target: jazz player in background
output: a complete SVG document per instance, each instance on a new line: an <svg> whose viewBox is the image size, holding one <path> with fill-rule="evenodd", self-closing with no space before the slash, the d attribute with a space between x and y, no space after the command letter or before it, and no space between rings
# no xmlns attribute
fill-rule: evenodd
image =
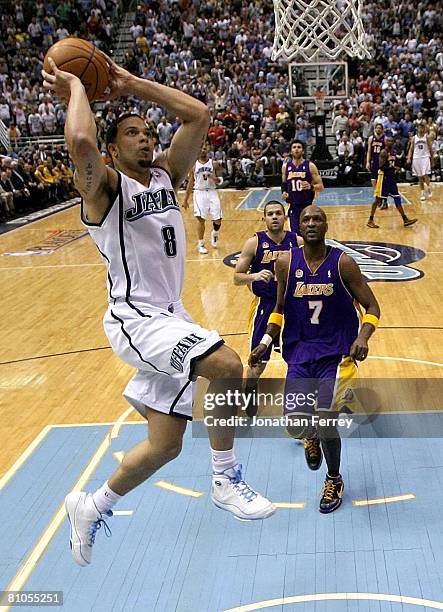
<svg viewBox="0 0 443 612"><path fill-rule="evenodd" d="M324 188L323 183L316 166L314 163L304 158L304 143L298 140L293 140L291 143L289 158L283 163L282 170L282 183L281 188L283 200L289 203L288 213L289 224L290 230L299 233L299 220L301 212L305 207L313 203L314 199Z"/></svg>
<svg viewBox="0 0 443 612"><path fill-rule="evenodd" d="M386 132L384 140L384 144L385 148L380 152L379 159L379 165L377 182L374 189L374 194L375 198L371 208L370 216L366 227L375 228L379 228L374 219L376 209L387 203L388 197L392 197L396 208L401 216L405 227L411 226L417 222L417 218L409 219L405 213L401 201L401 197L398 190L395 173L395 169L396 155L393 149L394 141L391 132Z"/></svg>
<svg viewBox="0 0 443 612"><path fill-rule="evenodd" d="M293 247L297 246L297 236L295 232L283 230L286 218L284 205L280 201L272 200L264 205L263 217L266 227L266 231L259 231L245 242L235 268L234 277L234 285L247 285L250 289L254 296L250 305L248 331L251 351L258 345L266 330L268 320L274 309L277 295L277 284L274 274L275 261L282 251L288 251ZM260 361L253 367L248 367L246 385L246 392L252 393L258 384L258 379L265 369L273 348L280 348L280 340L278 335L262 356ZM255 415L258 407L252 401L245 412L251 417Z"/></svg>
<svg viewBox="0 0 443 612"><path fill-rule="evenodd" d="M207 143L204 143L194 167L189 174L188 179L188 183L183 204L183 208L189 208L189 197L193 190L193 198L194 214L198 222L198 240L197 249L200 254L208 254L204 242L205 224L205 220L212 220L213 228L211 231L211 246L216 249L218 240L218 233L220 229L222 220L222 215L220 199L216 189L220 172L217 162L209 158L209 147Z"/></svg>
<svg viewBox="0 0 443 612"><path fill-rule="evenodd" d="M75 165L75 184L82 197L82 219L106 263L108 283L108 307L104 319L105 332L115 353L137 371L125 389L124 396L148 421L148 438L126 452L121 464L108 480L94 493L72 492L66 497L65 504L71 527L70 538L73 558L80 565L89 565L97 530L121 497L142 483L164 464L178 456L187 422L192 416L192 381L201 376L213 381L227 378L242 379L243 368L239 356L224 344L217 332L204 329L191 321L180 300L183 282L186 244L184 226L175 192L196 160L208 127L208 108L199 101L178 90L135 77L109 59L109 98L132 95L154 102L182 121L169 147L152 165L154 136L141 116L130 114L123 115L109 127L106 139L108 151L112 159L112 167L105 166L96 141L96 127L83 84L76 76L59 70L51 59L52 74L43 72L45 89L68 101L65 134L68 149ZM211 427L209 433L213 463L212 500L218 506L244 519L266 518L274 512L274 506L244 481L233 451L233 430Z"/></svg>
<svg viewBox="0 0 443 612"><path fill-rule="evenodd" d="M429 137L426 133L426 127L424 123L419 123L417 127L417 134L412 137L409 142L408 149L407 162L412 165L412 171L413 175L418 177L420 189L420 200L424 201L426 197L432 197L432 189L430 180L431 172L433 164L432 147L431 141Z"/></svg>
<svg viewBox="0 0 443 612"><path fill-rule="evenodd" d="M276 306L265 334L258 345L250 354L249 363L252 368L257 364L280 331L284 316L284 326L282 332L282 355L288 366L285 390L285 414L297 418L315 415L327 419L336 418L346 401L346 393L357 370L355 360L365 360L368 354L368 341L378 324L381 308L354 260L338 248L326 245L325 236L328 228L326 215L323 210L315 206L309 206L300 215L300 232L305 245L281 254L277 260L275 270L278 283ZM311 422L306 426L295 424L288 426L288 433L295 438L304 439L306 460L309 468L316 471L320 468L324 454L328 469L320 502L320 513L330 513L341 505L344 487L340 471L341 439L335 424L317 425ZM308 393L314 393L317 399L315 405L304 402L289 405L289 397L306 397ZM361 327L354 300L363 306L366 312Z"/></svg>

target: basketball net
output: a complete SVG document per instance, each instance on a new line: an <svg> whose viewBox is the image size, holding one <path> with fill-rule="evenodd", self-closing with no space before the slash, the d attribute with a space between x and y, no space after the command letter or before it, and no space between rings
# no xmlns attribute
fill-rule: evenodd
<svg viewBox="0 0 443 612"><path fill-rule="evenodd" d="M307 61L334 60L343 54L362 59L371 55L366 43L361 16L361 0L273 0L274 4L275 24L275 32L272 59L282 58L291 61L298 59L303 59Z"/></svg>

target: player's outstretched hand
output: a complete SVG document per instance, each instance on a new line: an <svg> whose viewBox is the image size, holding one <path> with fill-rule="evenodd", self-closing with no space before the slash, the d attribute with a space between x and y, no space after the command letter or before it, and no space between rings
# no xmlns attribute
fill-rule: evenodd
<svg viewBox="0 0 443 612"><path fill-rule="evenodd" d="M366 340L357 337L357 338L352 345L350 351L350 357L357 361L361 361L365 360L368 355L368 345Z"/></svg>
<svg viewBox="0 0 443 612"><path fill-rule="evenodd" d="M58 69L57 66L52 58L48 58L52 73L48 73L42 69L43 83L44 89L54 92L59 98L69 100L71 93L71 84L76 81L81 82L78 77L70 73Z"/></svg>
<svg viewBox="0 0 443 612"><path fill-rule="evenodd" d="M261 357L263 356L267 349L266 345L262 344L259 344L256 348L252 350L249 356L248 360L248 364L251 368L255 366L261 361Z"/></svg>
<svg viewBox="0 0 443 612"><path fill-rule="evenodd" d="M266 283L269 283L274 277L274 276L270 270L262 270L254 274L254 281L262 281Z"/></svg>

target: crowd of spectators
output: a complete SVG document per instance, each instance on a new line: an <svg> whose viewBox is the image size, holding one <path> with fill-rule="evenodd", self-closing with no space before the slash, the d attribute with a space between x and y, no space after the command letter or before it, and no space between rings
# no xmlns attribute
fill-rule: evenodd
<svg viewBox="0 0 443 612"><path fill-rule="evenodd" d="M29 214L53 204L77 196L73 183L73 172L70 165L69 156L64 145L49 146L43 145L36 145L19 156L14 154L1 156L0 161L0 222L4 222L25 214Z"/></svg>
<svg viewBox="0 0 443 612"><path fill-rule="evenodd" d="M170 0L146 0L136 6L134 22L129 30L133 40L125 56L125 67L138 76L176 87L205 102L210 107L212 119L208 134L212 157L219 162L224 174L224 186L244 187L265 185L278 176L292 138L306 142L308 156L314 144L314 120L312 108L290 99L287 64L270 60L273 38L273 5L263 0L247 3L237 0L191 0L187 3ZM441 170L440 159L443 155L443 71L442 14L437 3L427 0L419 2L383 0L364 3L363 20L368 42L373 50L372 57L365 61L349 60L350 90L348 98L335 101L325 109L338 143L336 155L344 179L352 181L366 169L366 142L378 121L394 134L400 172L408 179L405 150L418 122L426 122L436 161L437 175ZM113 19L118 11L118 0L41 0L29 6L20 0L1 15L0 60L0 117L7 126L12 143L24 134L53 134L63 131L66 106L44 94L41 88L40 72L44 51L54 41L74 33L106 48L111 44ZM97 114L100 138L115 114L124 108L140 112L155 125L158 136L155 154L167 147L180 123L178 118L167 116L163 109L135 98L108 103Z"/></svg>
<svg viewBox="0 0 443 612"><path fill-rule="evenodd" d="M113 35L114 23L118 16L119 0L39 0L32 2L20 1L2 4L0 20L0 119L6 126L11 143L14 145L20 137L62 134L66 112L66 105L56 101L45 95L42 86L41 71L45 53L52 44L73 35L89 40L102 49L109 51Z"/></svg>

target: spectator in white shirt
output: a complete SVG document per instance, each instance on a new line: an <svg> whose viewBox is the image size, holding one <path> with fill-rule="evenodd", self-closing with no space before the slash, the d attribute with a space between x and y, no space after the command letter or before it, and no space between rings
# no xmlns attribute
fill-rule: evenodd
<svg viewBox="0 0 443 612"><path fill-rule="evenodd" d="M162 116L161 120L157 127L157 131L159 142L161 146L162 150L164 150L169 147L174 132L173 127L171 123L167 122L166 116Z"/></svg>

